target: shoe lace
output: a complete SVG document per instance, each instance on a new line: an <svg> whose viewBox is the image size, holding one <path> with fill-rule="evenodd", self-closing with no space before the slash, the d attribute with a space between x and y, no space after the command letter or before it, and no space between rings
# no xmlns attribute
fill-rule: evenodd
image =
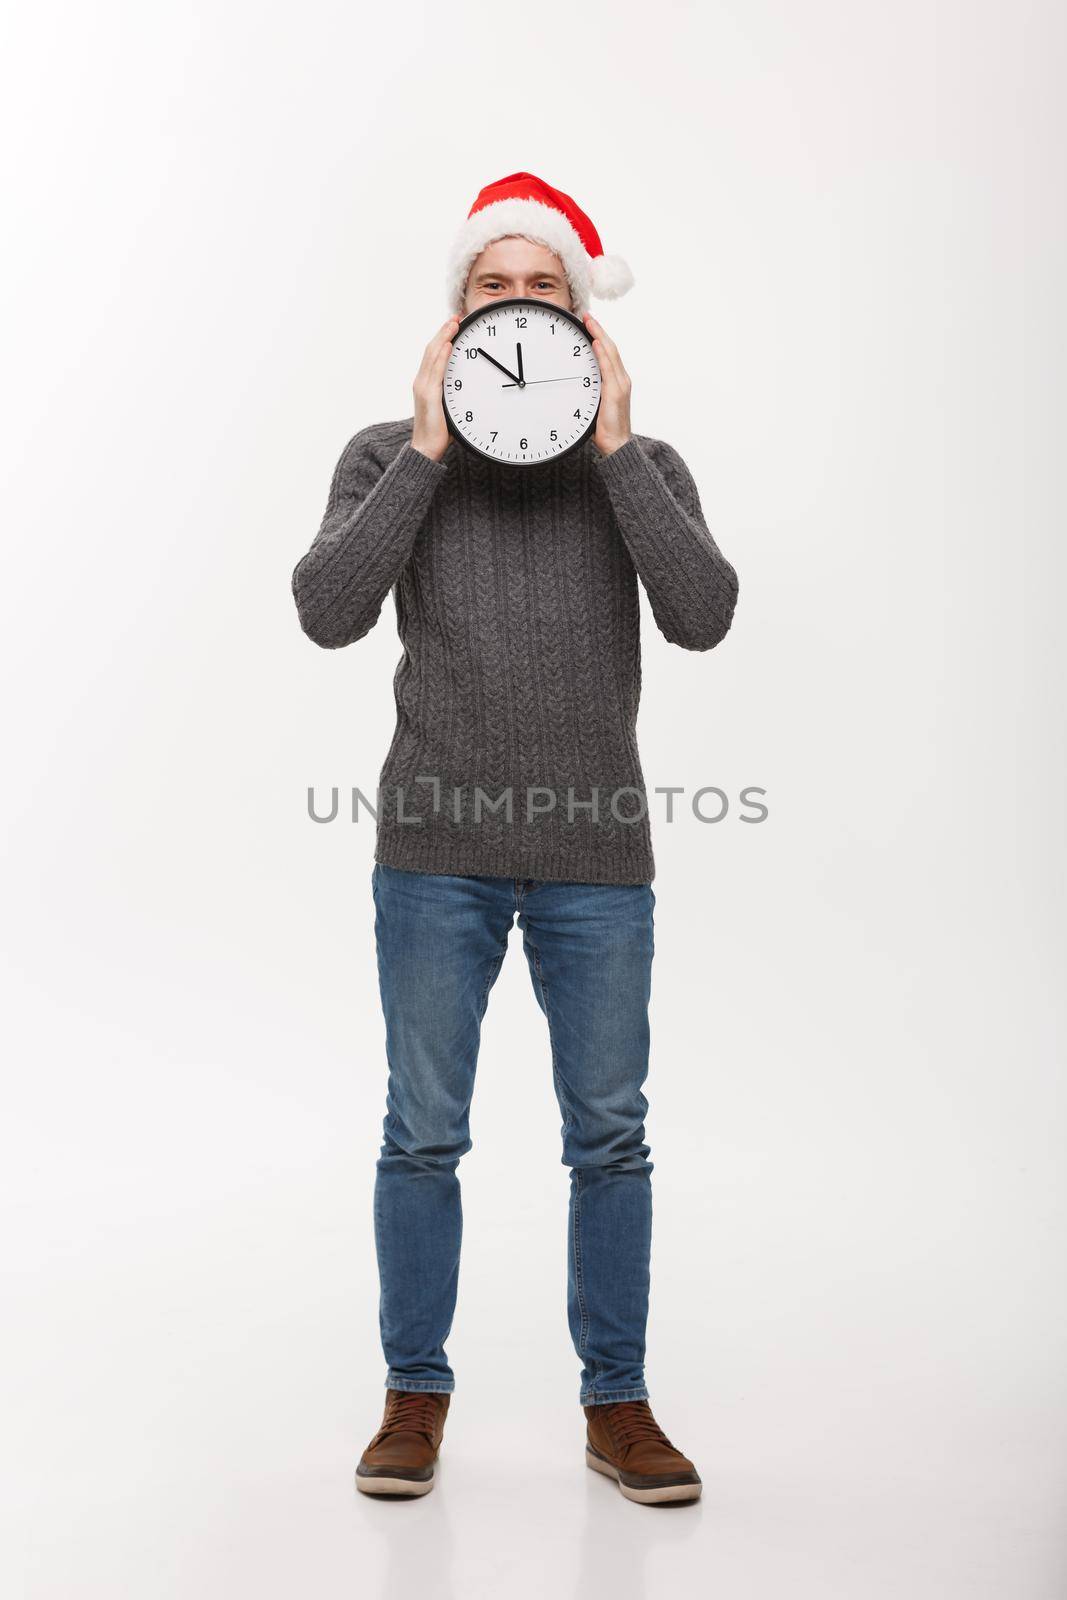
<svg viewBox="0 0 1067 1600"><path fill-rule="evenodd" d="M643 1401L619 1402L606 1408L607 1414L604 1419L617 1448L624 1453L634 1444L651 1441L660 1443L673 1450L674 1446L657 1423L647 1402Z"/></svg>
<svg viewBox="0 0 1067 1600"><path fill-rule="evenodd" d="M398 1391L389 1395L383 1422L378 1435L379 1439L398 1432L422 1432L432 1443L439 1415L439 1403L435 1396L427 1393Z"/></svg>

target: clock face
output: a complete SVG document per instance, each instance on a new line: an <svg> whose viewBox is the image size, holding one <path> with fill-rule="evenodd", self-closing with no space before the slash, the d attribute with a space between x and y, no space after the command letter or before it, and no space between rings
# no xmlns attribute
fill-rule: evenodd
<svg viewBox="0 0 1067 1600"><path fill-rule="evenodd" d="M559 458L582 443L596 422L602 379L589 334L576 316L549 302L525 298L494 301L463 317L455 337L443 384L444 410L450 431L471 449L492 461L522 467Z"/></svg>

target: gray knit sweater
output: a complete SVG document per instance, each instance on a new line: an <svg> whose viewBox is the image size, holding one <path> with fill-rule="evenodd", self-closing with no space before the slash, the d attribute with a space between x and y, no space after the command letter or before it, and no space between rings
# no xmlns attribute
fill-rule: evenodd
<svg viewBox="0 0 1067 1600"><path fill-rule="evenodd" d="M335 470L321 527L291 576L301 628L319 646L334 649L354 643L372 628L391 589L403 651L393 680L398 721L370 803L377 805L376 861L421 872L623 884L651 882L655 870L636 726L641 681L638 576L665 638L689 650L711 650L730 628L738 591L738 577L706 527L693 477L671 445L639 434L605 457L589 439L562 460L519 469L486 462L456 443L435 463L410 446L413 418L365 427L346 445Z"/></svg>

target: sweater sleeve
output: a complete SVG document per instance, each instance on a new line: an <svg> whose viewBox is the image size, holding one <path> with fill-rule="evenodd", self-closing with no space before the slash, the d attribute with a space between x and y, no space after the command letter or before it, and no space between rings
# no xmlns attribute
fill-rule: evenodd
<svg viewBox="0 0 1067 1600"><path fill-rule="evenodd" d="M433 497L446 474L444 462L434 462L405 442L391 460L378 425L358 432L347 445L334 471L325 513L312 545L293 570L291 586L301 627L307 636L324 648L341 648L363 637L377 621L384 600L406 564Z"/></svg>
<svg viewBox="0 0 1067 1600"><path fill-rule="evenodd" d="M703 517L696 485L680 455L669 444L632 435L628 442L608 455L596 456L597 468L610 498L615 517L638 574L646 590L656 623L667 640L689 650L708 650L720 643L730 628L738 594L738 574L719 549Z"/></svg>

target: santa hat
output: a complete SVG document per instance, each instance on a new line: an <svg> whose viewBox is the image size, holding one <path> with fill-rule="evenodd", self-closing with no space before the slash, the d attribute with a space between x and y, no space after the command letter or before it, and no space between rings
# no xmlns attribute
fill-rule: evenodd
<svg viewBox="0 0 1067 1600"><path fill-rule="evenodd" d="M632 271L622 257L605 255L596 227L571 198L528 172L517 172L481 189L451 247L448 272L449 305L462 316L467 277L475 260L490 243L507 236L521 236L541 244L559 256L567 276L576 313L586 312L590 295L611 300L625 294L634 283Z"/></svg>

